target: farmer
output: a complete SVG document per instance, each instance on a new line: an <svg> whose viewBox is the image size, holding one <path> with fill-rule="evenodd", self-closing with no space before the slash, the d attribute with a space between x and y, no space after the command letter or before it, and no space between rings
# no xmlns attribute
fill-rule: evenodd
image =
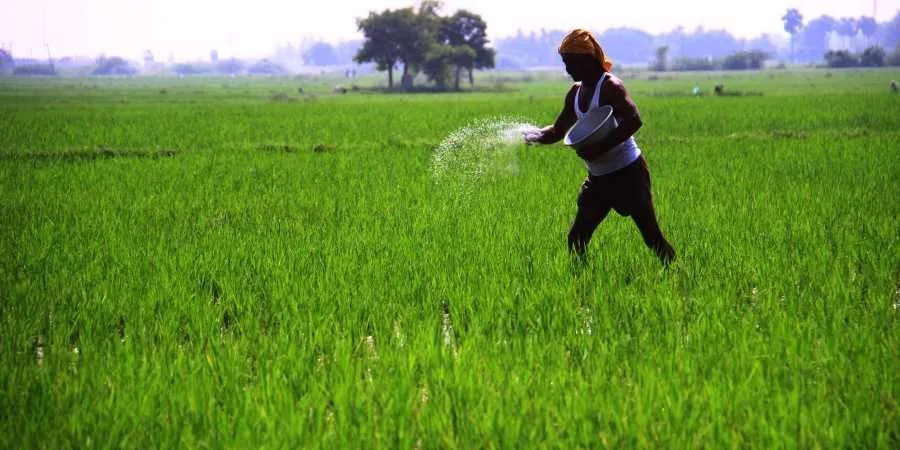
<svg viewBox="0 0 900 450"><path fill-rule="evenodd" d="M525 137L529 143L551 144L560 141L571 126L590 111L602 105L610 105L619 126L600 142L580 148L576 152L586 163L588 174L580 189L577 201L577 213L568 236L569 249L582 257L594 231L612 209L622 216L631 216L638 228L647 246L652 249L665 266L675 258L675 251L664 237L657 222L652 200L650 176L646 162L632 135L643 125L638 110L619 78L610 73L612 62L589 31L576 29L564 38L558 50L567 72L575 81L565 98L565 104L555 123Z"/></svg>

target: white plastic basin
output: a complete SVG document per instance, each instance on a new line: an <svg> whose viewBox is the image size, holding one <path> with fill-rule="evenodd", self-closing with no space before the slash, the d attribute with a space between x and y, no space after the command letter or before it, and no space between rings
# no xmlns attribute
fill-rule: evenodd
<svg viewBox="0 0 900 450"><path fill-rule="evenodd" d="M617 120L612 116L613 110L612 106L604 105L592 110L569 129L564 138L564 143L577 149L590 144L598 142L605 138L609 133L617 127Z"/></svg>

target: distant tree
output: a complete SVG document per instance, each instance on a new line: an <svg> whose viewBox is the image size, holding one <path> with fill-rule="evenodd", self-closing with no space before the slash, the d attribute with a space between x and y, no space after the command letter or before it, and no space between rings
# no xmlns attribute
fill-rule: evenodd
<svg viewBox="0 0 900 450"><path fill-rule="evenodd" d="M844 37L844 47L848 49L850 48L850 42L858 33L858 24L856 19L851 17L844 17L839 20L834 30L840 36Z"/></svg>
<svg viewBox="0 0 900 450"><path fill-rule="evenodd" d="M881 67L885 65L886 55L885 50L878 46L869 46L860 56L860 65L867 67Z"/></svg>
<svg viewBox="0 0 900 450"><path fill-rule="evenodd" d="M672 51L679 56L693 58L720 58L741 50L741 46L736 38L725 30L707 30L699 27L691 33L682 33L678 36L678 40L670 43L677 46L677 51ZM662 39L664 43L669 43L666 39Z"/></svg>
<svg viewBox="0 0 900 450"><path fill-rule="evenodd" d="M877 24L875 19L871 17L867 17L863 16L857 20L859 30L867 40L870 43L877 30Z"/></svg>
<svg viewBox="0 0 900 450"><path fill-rule="evenodd" d="M399 44L400 55L399 60L403 65L402 79L404 88L411 88L413 78L419 71L426 58L427 53L435 42L436 31L435 27L440 25L442 19L435 20L438 11L442 8L442 2L434 0L426 0L421 3L418 12L411 8L396 10L398 21L403 25L399 28L401 32L401 38Z"/></svg>
<svg viewBox="0 0 900 450"><path fill-rule="evenodd" d="M0 72L4 73L13 68L14 62L12 56L8 51L4 49L0 49Z"/></svg>
<svg viewBox="0 0 900 450"><path fill-rule="evenodd" d="M34 63L31 63L17 66L13 69L13 75L20 76L53 76L57 75L54 67L48 64Z"/></svg>
<svg viewBox="0 0 900 450"><path fill-rule="evenodd" d="M122 58L117 56L109 57L101 56L96 61L94 70L92 72L93 75L134 75L137 71L135 68L131 66L129 62Z"/></svg>
<svg viewBox="0 0 900 450"><path fill-rule="evenodd" d="M520 31L513 37L501 39L497 39L494 46L498 55L505 61L506 66L513 65L523 67L548 66L558 67L560 63L560 57L556 51L559 44L568 31L558 30L541 30L540 33L533 32L526 35Z"/></svg>
<svg viewBox="0 0 900 450"><path fill-rule="evenodd" d="M900 44L898 44L892 52L887 56L885 61L886 65L891 66L900 66Z"/></svg>
<svg viewBox="0 0 900 450"><path fill-rule="evenodd" d="M443 7L443 3L436 0L424 0L419 5L416 15L417 23L425 32L429 41L429 46L425 54L432 52L432 45L436 43L439 44L445 44L442 39L445 26L446 26L447 18L440 15L440 12Z"/></svg>
<svg viewBox="0 0 900 450"><path fill-rule="evenodd" d="M779 53L779 46L774 41L772 36L768 34L762 34L762 35L743 41L743 45L742 48L746 50L758 50L764 52L769 55L775 55Z"/></svg>
<svg viewBox="0 0 900 450"><path fill-rule="evenodd" d="M274 75L283 74L287 72L285 68L278 64L267 59L262 59L251 65L247 70L247 73L261 75Z"/></svg>
<svg viewBox="0 0 900 450"><path fill-rule="evenodd" d="M811 21L803 28L800 41L801 45L799 53L802 58L807 61L820 61L824 53L828 51L828 35L835 30L838 23L833 17L827 15L823 15Z"/></svg>
<svg viewBox="0 0 900 450"><path fill-rule="evenodd" d="M859 66L859 58L848 50L840 50L836 51L830 50L825 53L824 57L828 66L835 68L844 68Z"/></svg>
<svg viewBox="0 0 900 450"><path fill-rule="evenodd" d="M657 71L663 71L667 70L668 64L668 59L669 45L664 45L657 48L655 52L656 59L653 68Z"/></svg>
<svg viewBox="0 0 900 450"><path fill-rule="evenodd" d="M717 62L709 58L694 58L680 57L673 60L671 70L678 71L707 71L716 70L718 67Z"/></svg>
<svg viewBox="0 0 900 450"><path fill-rule="evenodd" d="M338 64L338 59L334 49L331 45L325 42L317 42L306 51L304 55L304 60L308 63L318 66L332 66Z"/></svg>
<svg viewBox="0 0 900 450"><path fill-rule="evenodd" d="M647 63L651 62L654 56L654 36L644 31L633 28L611 28L596 36L598 40L609 54L619 62L628 63Z"/></svg>
<svg viewBox="0 0 900 450"><path fill-rule="evenodd" d="M427 54L423 67L424 72L430 81L434 82L439 88L445 88L449 81L453 80L454 84L454 89L459 90L462 70L471 65L477 56L475 50L466 45L454 46L434 44Z"/></svg>
<svg viewBox="0 0 900 450"><path fill-rule="evenodd" d="M217 64L219 60L219 55L217 50L214 49L210 51L210 62L214 64Z"/></svg>
<svg viewBox="0 0 900 450"><path fill-rule="evenodd" d="M454 47L460 47L453 54L452 61L457 68L456 83L456 88L459 89L459 69L467 70L470 84L474 84L473 70L491 68L495 67L495 51L487 46L489 42L486 31L487 25L480 15L464 10L459 10L451 16L444 19L438 38L439 43L445 44ZM470 52L474 52L474 57L470 57Z"/></svg>
<svg viewBox="0 0 900 450"><path fill-rule="evenodd" d="M451 69L450 64L452 48L448 46L438 44L434 44L426 55L422 68L427 78L440 88L445 88L448 82L451 78Z"/></svg>
<svg viewBox="0 0 900 450"><path fill-rule="evenodd" d="M893 18L889 21L878 24L876 34L876 41L880 43L883 47L892 48L900 44L900 11L898 11Z"/></svg>
<svg viewBox="0 0 900 450"><path fill-rule="evenodd" d="M237 59L231 58L232 59L222 60L217 64L216 69L220 73L232 75L242 72L244 69L244 63Z"/></svg>
<svg viewBox="0 0 900 450"><path fill-rule="evenodd" d="M849 37L853 37L857 35L858 31L858 23L856 19L851 17L844 17L839 20L837 25L835 29L836 32L843 36Z"/></svg>
<svg viewBox="0 0 900 450"><path fill-rule="evenodd" d="M792 64L794 59L794 52L795 36L803 26L803 16L796 8L789 8L786 12L782 19L785 31L791 36L790 43L790 57Z"/></svg>
<svg viewBox="0 0 900 450"><path fill-rule="evenodd" d="M722 68L726 70L757 70L762 68L768 56L763 52L755 50L754 51L738 52L725 58L722 64Z"/></svg>
<svg viewBox="0 0 900 450"><path fill-rule="evenodd" d="M374 62L379 71L388 70L389 87L393 87L393 68L399 62L403 62L403 75L405 79L412 68L423 63L432 42L428 30L421 24L419 16L411 7L397 10L385 10L380 13L370 12L368 17L357 20L358 29L365 35L365 41L354 58L357 63Z"/></svg>
<svg viewBox="0 0 900 450"><path fill-rule="evenodd" d="M181 63L174 65L172 69L174 73L180 76L197 75L210 72L210 68L201 64Z"/></svg>
<svg viewBox="0 0 900 450"><path fill-rule="evenodd" d="M457 46L450 46L450 57L448 62L455 68L454 81L454 89L459 91L461 74L462 70L468 70L469 74L469 79L470 85L474 84L472 73L472 68L477 64L478 56L478 52L466 44ZM493 57L491 57L491 63L493 66Z"/></svg>

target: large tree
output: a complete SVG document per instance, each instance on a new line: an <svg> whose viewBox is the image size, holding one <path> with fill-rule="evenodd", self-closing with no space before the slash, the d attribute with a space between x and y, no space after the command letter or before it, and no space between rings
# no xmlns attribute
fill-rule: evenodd
<svg viewBox="0 0 900 450"><path fill-rule="evenodd" d="M791 36L790 43L790 53L791 62L793 62L794 54L795 36L803 26L803 16L797 9L793 8L787 10L782 19L784 26L784 30Z"/></svg>
<svg viewBox="0 0 900 450"><path fill-rule="evenodd" d="M393 68L399 62L403 63L403 75L405 79L409 73L410 69L423 63L427 52L432 42L426 28L420 23L419 16L411 7L397 10L385 10L381 13L371 12L367 18L357 20L359 30L363 32L366 39L354 59L357 62L375 62L378 70L388 70L389 87L393 88Z"/></svg>
<svg viewBox="0 0 900 450"><path fill-rule="evenodd" d="M477 52L467 45L452 46L448 45L434 44L428 53L423 68L426 76L440 88L444 88L452 76L454 83L454 89L459 90L460 86L461 73L465 68L474 66L477 56Z"/></svg>
<svg viewBox="0 0 900 450"><path fill-rule="evenodd" d="M857 36L859 30L858 27L858 23L856 19L851 17L845 17L840 19L834 30L841 36L845 38L842 43L845 49L850 49L852 40Z"/></svg>
<svg viewBox="0 0 900 450"><path fill-rule="evenodd" d="M890 48L894 48L900 46L900 12L899 10L890 21L878 24L876 32L876 39L883 47Z"/></svg>
<svg viewBox="0 0 900 450"><path fill-rule="evenodd" d="M822 57L828 50L828 35L835 30L838 23L836 19L828 15L824 15L810 21L803 29L800 35L800 44L799 53L802 58L807 61L820 61Z"/></svg>
<svg viewBox="0 0 900 450"><path fill-rule="evenodd" d="M412 77L422 69L432 81L442 87L446 86L451 76L455 74L455 86L459 88L459 79L463 70L468 71L470 83L474 83L473 70L494 67L495 51L488 47L489 42L486 31L487 25L479 15L462 9L447 17L440 15L442 2L434 0L425 0L420 3L417 9L411 8L370 12L368 17L357 21L359 29L364 33L366 39L354 59L358 62L376 62L378 70L388 71L389 86L393 88L393 71L396 64L403 63L403 88L411 87Z"/></svg>
<svg viewBox="0 0 900 450"><path fill-rule="evenodd" d="M874 36L877 30L877 25L876 21L873 17L869 17L863 16L857 20L859 30L871 45L872 36Z"/></svg>
<svg viewBox="0 0 900 450"><path fill-rule="evenodd" d="M478 69L494 68L495 51L487 46L489 42L486 31L487 25L480 15L464 10L459 10L454 15L444 18L439 36L440 43L458 48L451 59L457 67L456 88L459 88L459 73L461 68L468 71L470 85L474 83L473 70ZM474 51L474 57L469 56Z"/></svg>

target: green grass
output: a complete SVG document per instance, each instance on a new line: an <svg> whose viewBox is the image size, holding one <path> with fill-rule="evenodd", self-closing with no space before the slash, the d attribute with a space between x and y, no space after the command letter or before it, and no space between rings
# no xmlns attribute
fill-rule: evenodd
<svg viewBox="0 0 900 450"><path fill-rule="evenodd" d="M0 80L0 420L0 448L230 447L234 448L359 447L416 448L551 447L733 448L754 447L897 448L900 443L900 202L900 98L886 87L897 71L810 71L749 74L684 74L661 80L626 79L645 120L637 139L650 163L658 216L680 259L663 271L629 219L610 215L591 242L587 266L574 265L564 245L584 167L566 147L514 147L502 156L515 170L495 168L470 184L436 183L431 172L433 149L451 132L484 117L515 117L543 124L555 118L567 86L563 80L511 85L518 92L429 95L329 94L326 81L298 95L297 80ZM720 75L727 88L763 96L693 98L685 95L696 82Z"/></svg>

